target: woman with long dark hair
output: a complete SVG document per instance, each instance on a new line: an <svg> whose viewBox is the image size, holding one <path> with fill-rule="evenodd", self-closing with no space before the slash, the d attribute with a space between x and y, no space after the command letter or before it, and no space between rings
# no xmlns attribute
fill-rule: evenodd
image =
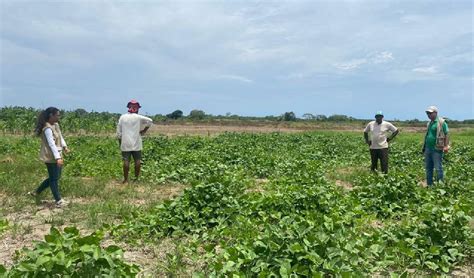
<svg viewBox="0 0 474 278"><path fill-rule="evenodd" d="M62 152L69 152L65 141L61 133L59 126L60 110L54 107L50 107L40 113L35 130L35 134L41 138L40 158L46 165L48 172L48 178L43 181L35 191L29 192L29 194L36 197L48 187L50 187L55 200L56 207L61 207L68 204L65 200L60 197L59 186L58 182L60 178L62 167L64 163L62 156Z"/></svg>

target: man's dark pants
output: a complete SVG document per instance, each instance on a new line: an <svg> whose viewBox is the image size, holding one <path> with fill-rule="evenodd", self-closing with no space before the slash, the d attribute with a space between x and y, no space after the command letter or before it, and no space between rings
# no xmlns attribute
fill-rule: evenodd
<svg viewBox="0 0 474 278"><path fill-rule="evenodd" d="M383 148L385 149L370 149L371 159L371 170L376 172L378 164L378 160L380 160L381 164L381 169L384 174L388 174L388 148Z"/></svg>

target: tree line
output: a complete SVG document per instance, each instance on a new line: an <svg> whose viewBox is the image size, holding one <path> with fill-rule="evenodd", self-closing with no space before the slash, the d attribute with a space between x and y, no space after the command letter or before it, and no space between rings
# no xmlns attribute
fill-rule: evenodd
<svg viewBox="0 0 474 278"><path fill-rule="evenodd" d="M156 122L202 121L206 122L219 121L226 120L240 122L262 121L269 122L318 122L341 123L366 122L373 119L358 119L346 115L336 114L328 116L319 114L304 113L301 118L297 117L295 113L291 111L283 113L277 116L272 115L262 117L248 116L244 116L227 113L224 115L214 115L205 113L203 110L195 109L190 111L188 115L185 115L182 110L177 109L167 114L146 115L152 118ZM61 116L62 127L65 131L74 132L79 132L106 133L114 130L120 114L118 113L87 111L85 109L79 108L71 111L61 110ZM30 133L34 128L37 117L42 110L30 107L10 106L0 108L0 131L11 133ZM395 121L409 125L418 126L425 126L426 120L413 119L404 121ZM474 124L474 119L459 121L447 119L450 123L450 127L456 127L456 125L470 125Z"/></svg>

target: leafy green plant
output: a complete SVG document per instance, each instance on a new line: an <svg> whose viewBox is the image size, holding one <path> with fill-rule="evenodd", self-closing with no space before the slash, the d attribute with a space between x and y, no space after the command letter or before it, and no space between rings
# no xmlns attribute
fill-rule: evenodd
<svg viewBox="0 0 474 278"><path fill-rule="evenodd" d="M95 232L88 236L81 237L77 228L73 227L68 227L64 229L64 233L60 233L56 228L52 227L49 234L45 236L45 241L36 243L32 249L23 249L17 253L17 262L11 269L6 272L6 277L61 277L65 276L70 277L94 277L98 276L115 277L123 276L130 277L134 277L139 271L138 265L130 264L123 261L123 251L118 247L113 245L103 248L99 245L103 237L102 232Z"/></svg>
<svg viewBox="0 0 474 278"><path fill-rule="evenodd" d="M360 133L342 132L295 133L247 134L227 133L214 137L197 137L185 136L169 138L164 136L148 137L144 140L142 185L160 187L162 183L184 184L186 189L180 196L152 208L121 206L115 220L125 218L118 226L112 225L108 228L118 240L125 240L130 244L155 244L161 240L180 241L185 252L169 253L165 263L167 275L175 275L189 271L181 265L191 257L199 261L201 276L342 276L350 274L367 277L374 273L405 275L408 268L418 272L413 275L449 273L455 267L473 260L472 219L474 209L474 137L452 134L453 149L445 158L445 181L430 188L422 187L424 176L423 157L418 153L423 134L415 133L397 137L390 150L390 170L388 176L369 172L370 157ZM66 159L63 182L66 191L71 178L100 177L100 185L97 189L79 193L86 199L121 175L120 153L115 138L92 136L71 137L69 143L74 150ZM35 138L10 136L0 146L0 150L9 156L27 161L35 159L39 142ZM11 185L7 189L19 196L17 185L27 182L10 181L21 164L5 164L6 171L0 173L0 182ZM340 188L341 182L350 184L350 188ZM180 256L186 252L186 260Z"/></svg>

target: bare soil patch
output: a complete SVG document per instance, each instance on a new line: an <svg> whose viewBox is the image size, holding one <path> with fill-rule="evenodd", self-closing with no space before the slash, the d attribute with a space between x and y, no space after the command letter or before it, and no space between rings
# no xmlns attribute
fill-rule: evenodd
<svg viewBox="0 0 474 278"><path fill-rule="evenodd" d="M363 167L359 166L346 166L344 167L340 167L331 172L328 172L326 176L328 179L333 181L336 185L341 187L345 190L346 190L350 191L354 189L354 187L351 181L351 176L357 173L357 172L367 170Z"/></svg>
<svg viewBox="0 0 474 278"><path fill-rule="evenodd" d="M150 196L152 200L153 199L158 200L162 200L171 199L181 195L181 194L187 186L182 184L174 183L172 184L168 184L161 186L153 188Z"/></svg>
<svg viewBox="0 0 474 278"><path fill-rule="evenodd" d="M383 228L384 224L382 221L378 220L374 220L370 222L370 226L377 229Z"/></svg>
<svg viewBox="0 0 474 278"><path fill-rule="evenodd" d="M251 133L269 133L273 132L292 133L311 131L319 131L323 130L330 131L345 131L362 132L366 124L352 124L330 123L305 123L273 122L237 123L201 123L192 123L188 122L180 123L171 123L155 122L153 126L149 130L149 134L161 134L169 136L184 135L203 135L208 136L217 135L226 132ZM426 128L425 126L401 126L400 129L402 132L413 133L421 133L425 132Z"/></svg>
<svg viewBox="0 0 474 278"><path fill-rule="evenodd" d="M419 181L418 183L420 186L425 188L428 187L426 180L421 180L423 181Z"/></svg>
<svg viewBox="0 0 474 278"><path fill-rule="evenodd" d="M45 235L49 234L51 226L54 226L61 230L68 226L77 226L82 235L91 233L92 230L82 227L69 218L70 214L77 216L84 212L81 210L87 210L87 206L102 202L102 199L97 197L81 197L77 198L67 198L71 205L61 208L56 208L54 201L43 201L36 206L26 206L20 211L13 212L4 216L7 220L9 224L8 228L0 237L0 260L5 266L10 267L14 262L15 251L25 247L30 248L34 245L34 241L39 241L43 240ZM125 198L119 201L141 206L146 205L150 203L174 198L180 195L186 187L186 185L174 183L159 185L153 185L136 183L126 184L112 180L105 186L106 190L113 191L134 192L134 194L121 194ZM140 249L133 249L130 247L125 247L125 256L127 260L143 265L150 265L152 260L156 258L154 254L159 251L150 252L140 247ZM79 210L73 206L76 204L81 205ZM4 193L0 193L2 199L7 197ZM162 250L167 250L165 245Z"/></svg>
<svg viewBox="0 0 474 278"><path fill-rule="evenodd" d="M347 166L345 167L341 167L336 169L335 173L337 174L335 175L346 175L344 176L350 175L356 172L357 171L361 171L366 170L366 168L359 166Z"/></svg>
<svg viewBox="0 0 474 278"><path fill-rule="evenodd" d="M199 260L194 259L180 248L180 244L187 243L190 239L185 237L183 238L176 238L168 237L162 239L155 244L148 244L141 242L133 246L123 242L116 242L111 237L102 242L101 246L104 248L111 245L118 245L124 252L124 259L128 262L140 265L141 271L138 275L138 277L175 277L176 271L179 273L177 277L191 277L193 273L200 270L204 267L204 263ZM204 249L200 248L203 253L205 253ZM185 274L181 272L185 270Z"/></svg>
<svg viewBox="0 0 474 278"><path fill-rule="evenodd" d="M23 211L10 214L5 217L9 223L9 229L2 235L0 237L2 243L0 246L0 260L7 267L12 265L15 251L24 248L31 248L34 244L34 242L43 240L45 235L49 234L50 229L53 225L61 230L69 225L65 223L61 225L56 225L52 223L55 217L61 217L63 210L62 208L55 208L53 202L45 202L39 206L36 210ZM80 226L81 233L88 230Z"/></svg>
<svg viewBox="0 0 474 278"><path fill-rule="evenodd" d="M67 201L69 201L71 205L77 204L84 205L96 203L100 200L97 198L84 198L80 197L78 198L68 198Z"/></svg>
<svg viewBox="0 0 474 278"><path fill-rule="evenodd" d="M4 157L0 159L0 163L7 163L9 164L14 163L14 159L12 157L8 156Z"/></svg>
<svg viewBox="0 0 474 278"><path fill-rule="evenodd" d="M474 277L474 264L471 260L470 264L463 266L457 268L451 273L452 277L463 278L469 278Z"/></svg>
<svg viewBox="0 0 474 278"><path fill-rule="evenodd" d="M186 185L174 183L175 184L169 184L151 187L147 186L140 186L136 187L136 190L141 193L139 197L131 200L134 204L140 205L144 205L151 202L163 201L164 200L172 199L182 194L182 193L187 186Z"/></svg>
<svg viewBox="0 0 474 278"><path fill-rule="evenodd" d="M201 135L208 136L220 134L226 132L251 133L261 133L282 132L287 133L302 132L312 130L316 130L316 127L286 127L277 125L271 126L238 126L216 125L177 125L155 124L149 130L150 134L163 134L168 136L183 135Z"/></svg>
<svg viewBox="0 0 474 278"><path fill-rule="evenodd" d="M336 179L335 184L345 189L346 190L353 190L353 185L349 182L341 180L337 180Z"/></svg>
<svg viewBox="0 0 474 278"><path fill-rule="evenodd" d="M245 193L262 193L266 191L263 187L270 181L267 179L256 179L254 185L250 187L245 190Z"/></svg>

